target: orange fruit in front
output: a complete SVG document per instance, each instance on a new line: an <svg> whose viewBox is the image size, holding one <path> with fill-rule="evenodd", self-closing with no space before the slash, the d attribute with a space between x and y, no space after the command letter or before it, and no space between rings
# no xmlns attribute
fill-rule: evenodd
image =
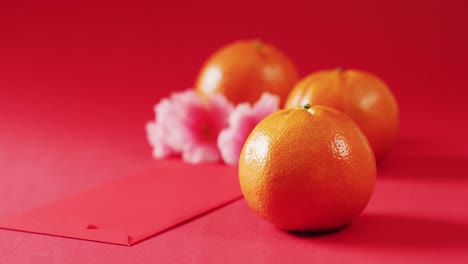
<svg viewBox="0 0 468 264"><path fill-rule="evenodd" d="M268 116L257 125L247 139L241 153L239 164L239 176L241 189L248 204L258 215L281 229L295 231L321 231L339 228L351 222L366 206L372 195L376 179L376 168L374 156L366 138L355 122L345 114L331 108L319 106L309 108L298 108L281 110Z"/></svg>
<svg viewBox="0 0 468 264"><path fill-rule="evenodd" d="M198 76L195 86L196 90L204 95L208 95L216 93L220 93L224 95L233 103L237 104L243 102L255 103L260 97L263 92L269 92L279 96L283 105L289 93L299 79L298 73L296 68L288 57L276 48L269 44L256 40L243 40L235 42L224 47L213 54L206 62Z"/></svg>
<svg viewBox="0 0 468 264"><path fill-rule="evenodd" d="M337 69L331 70L321 71L311 74L300 81L290 93L286 102L285 108L291 108L308 103L312 105L323 105L332 107L341 111L349 115L360 127L368 139L375 155L378 161L390 149L396 140L399 124L399 119L398 106L394 96L386 84L376 76L367 72L355 70L345 70Z"/></svg>

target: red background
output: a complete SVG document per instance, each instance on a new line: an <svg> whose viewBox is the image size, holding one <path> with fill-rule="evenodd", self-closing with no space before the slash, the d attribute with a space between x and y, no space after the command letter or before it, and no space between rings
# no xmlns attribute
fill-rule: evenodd
<svg viewBox="0 0 468 264"><path fill-rule="evenodd" d="M382 77L392 89L400 105L401 131L398 144L379 168L379 180L374 197L365 212L349 227L337 233L321 236L295 235L276 230L253 215L242 200L130 248L8 231L0 231L0 263L64 263L231 262L283 262L297 260L334 263L351 262L367 263L386 262L428 263L433 262L466 262L468 258L468 214L466 208L468 180L468 146L466 62L468 58L467 7L465 1L438 1L287 1L283 3L239 1L231 2L213 1L180 3L176 1L85 3L2 1L0 9L0 216L20 212L125 175L151 161L150 150L145 137L144 124L153 117L152 105L171 91L192 87L199 68L208 55L221 46L240 38L260 38L277 46L294 60L303 76L314 70L337 67L366 69Z"/></svg>

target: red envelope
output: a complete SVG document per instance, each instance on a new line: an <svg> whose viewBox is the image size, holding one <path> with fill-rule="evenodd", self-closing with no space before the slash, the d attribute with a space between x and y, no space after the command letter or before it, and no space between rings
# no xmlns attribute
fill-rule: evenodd
<svg viewBox="0 0 468 264"><path fill-rule="evenodd" d="M237 176L237 172L235 168L222 165L189 165L176 161L158 161L152 166L136 174L104 185L95 189L61 199L44 207L37 208L23 214L8 217L0 220L0 228L103 242L125 245L132 245L190 219L236 200L241 197Z"/></svg>

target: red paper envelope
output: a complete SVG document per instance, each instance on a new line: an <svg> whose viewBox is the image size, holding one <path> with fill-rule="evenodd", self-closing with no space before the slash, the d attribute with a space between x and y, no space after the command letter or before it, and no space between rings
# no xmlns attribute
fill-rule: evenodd
<svg viewBox="0 0 468 264"><path fill-rule="evenodd" d="M44 207L37 208L23 214L8 217L0 220L0 228L74 238L125 245L131 245L143 240L199 215L241 198L241 194L237 178L237 172L235 168L222 165L205 165L195 166L176 161L160 161L139 173L112 182L92 190L61 199Z"/></svg>

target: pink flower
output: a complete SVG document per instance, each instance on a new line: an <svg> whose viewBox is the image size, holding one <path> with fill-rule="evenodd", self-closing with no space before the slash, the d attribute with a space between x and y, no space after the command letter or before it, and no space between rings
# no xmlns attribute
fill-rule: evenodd
<svg viewBox="0 0 468 264"><path fill-rule="evenodd" d="M169 98L162 99L155 107L156 116L155 121L149 122L146 127L148 139L153 148L153 156L158 159L164 158L176 154L182 154L182 159L188 163L214 162L220 160L220 153L217 147L217 139L220 131L228 126L228 118L233 109L233 107L223 95L215 95L211 96L205 100L193 90L188 90L184 92L173 93Z"/></svg>
<svg viewBox="0 0 468 264"><path fill-rule="evenodd" d="M218 138L218 147L221 153L221 155L225 163L232 165L238 164L240 153L245 142L250 133L257 124L268 115L278 110L279 110L279 97L273 95L265 92L260 99L252 106L247 103L242 103L238 105L231 114L229 118L229 127L222 130Z"/></svg>

